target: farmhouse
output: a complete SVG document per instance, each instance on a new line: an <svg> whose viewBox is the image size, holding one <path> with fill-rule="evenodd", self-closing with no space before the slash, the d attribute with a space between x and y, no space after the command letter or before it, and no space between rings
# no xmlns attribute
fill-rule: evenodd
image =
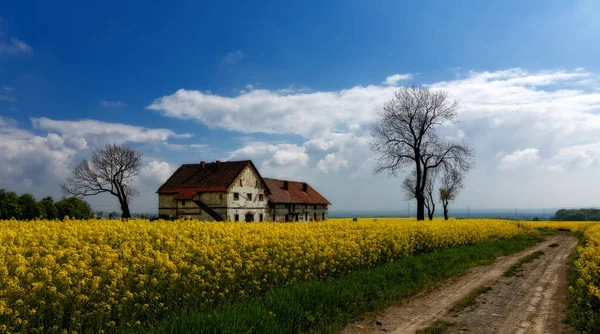
<svg viewBox="0 0 600 334"><path fill-rule="evenodd" d="M328 219L328 207L331 203L305 182L301 182L263 178L250 160L222 162L218 160L209 164L203 161L198 164L184 164L158 189L159 215L162 219L188 217L209 221L278 221L282 222L299 221L320 221Z"/></svg>

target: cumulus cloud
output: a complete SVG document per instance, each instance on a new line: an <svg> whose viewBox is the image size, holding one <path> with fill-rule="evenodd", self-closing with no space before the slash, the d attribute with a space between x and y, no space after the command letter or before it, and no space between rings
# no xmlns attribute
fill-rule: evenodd
<svg viewBox="0 0 600 334"><path fill-rule="evenodd" d="M262 162L262 166L275 166L279 167L294 166L306 166L309 160L304 147L293 144L270 144L262 142L250 142L241 148L235 151L230 154L230 160L240 159L259 158Z"/></svg>
<svg viewBox="0 0 600 334"><path fill-rule="evenodd" d="M178 134L168 129L151 129L118 123L112 123L93 120L80 120L76 121L54 120L43 117L41 118L31 118L32 125L41 130L58 133L67 140L72 140L79 141L81 149L90 145L93 147L103 146L107 144L131 142L137 143L154 142L163 142L170 138L191 138L193 134Z"/></svg>
<svg viewBox="0 0 600 334"><path fill-rule="evenodd" d="M587 144L570 146L560 148L557 154L553 157L552 157L548 163L550 171L565 172L574 170L578 168L583 168L598 167L600 164L600 142Z"/></svg>
<svg viewBox="0 0 600 334"><path fill-rule="evenodd" d="M162 161L152 160L145 166L140 170L140 175L142 176L161 183L165 182L172 174L174 171L171 167L168 162Z"/></svg>
<svg viewBox="0 0 600 334"><path fill-rule="evenodd" d="M320 160L317 165L318 169L325 173L333 172L337 172L341 168L347 167L349 162L345 159L336 155L336 153L331 153L326 155L324 159Z"/></svg>
<svg viewBox="0 0 600 334"><path fill-rule="evenodd" d="M539 150L535 148L527 148L522 150L518 150L506 155L500 153L501 159L499 169L512 169L521 168L525 167L530 166L536 163L540 160L539 154Z"/></svg>
<svg viewBox="0 0 600 334"><path fill-rule="evenodd" d="M53 133L41 136L19 128L15 120L0 117L0 150L4 154L0 156L0 177L0 184L9 189L28 191L36 190L31 188L34 184L42 190L49 182L64 178L74 157L78 154L76 149L67 145L62 137Z"/></svg>
<svg viewBox="0 0 600 334"><path fill-rule="evenodd" d="M384 85L388 85L395 86L401 81L409 80L413 78L413 74L407 73L405 74L396 74L389 76L382 82Z"/></svg>

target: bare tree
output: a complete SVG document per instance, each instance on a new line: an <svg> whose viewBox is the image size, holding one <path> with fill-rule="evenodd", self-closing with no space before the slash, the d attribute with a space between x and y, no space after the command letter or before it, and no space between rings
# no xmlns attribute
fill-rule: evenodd
<svg viewBox="0 0 600 334"><path fill-rule="evenodd" d="M442 202L444 214L444 219L448 221L448 207L449 203L455 200L459 192L463 187L463 176L461 172L455 169L452 169L447 171L442 179L442 185L439 191L440 201Z"/></svg>
<svg viewBox="0 0 600 334"><path fill-rule="evenodd" d="M140 171L141 163L141 154L130 147L126 145L118 145L107 145L104 149L94 150L91 161L85 159L79 164L74 169L71 176L67 179L66 183L61 184L62 193L66 196L75 196L79 198L96 195L103 193L108 193L117 197L121 208L123 219L131 217L129 206L129 202L131 198L139 194L133 187L133 183Z"/></svg>
<svg viewBox="0 0 600 334"><path fill-rule="evenodd" d="M468 171L472 164L471 160L474 154L471 148L464 143L445 142L438 138L435 129L446 121L453 123L457 123L457 111L459 107L457 101L450 101L445 91L432 91L424 87L403 87L395 92L394 98L384 105L383 111L379 113L381 120L372 126L371 132L373 139L370 143L371 148L374 152L379 154L379 160L374 172L379 173L387 171L390 176L396 177L399 172L410 166L414 167L415 173L414 192L417 203L417 220L424 220L425 196L428 177L432 170L441 168L445 171L455 169L464 172Z"/></svg>
<svg viewBox="0 0 600 334"><path fill-rule="evenodd" d="M427 180L425 190L424 205L427 210L427 215L430 221L432 220L435 212L435 206L434 193L435 185L437 178L437 169L431 170L430 176ZM402 187L406 194L405 199L407 200L411 200L416 198L415 192L416 190L416 172L414 169L403 181Z"/></svg>

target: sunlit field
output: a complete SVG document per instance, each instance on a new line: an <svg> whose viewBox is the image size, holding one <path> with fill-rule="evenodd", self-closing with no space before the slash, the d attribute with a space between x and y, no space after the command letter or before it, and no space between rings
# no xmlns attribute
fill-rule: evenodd
<svg viewBox="0 0 600 334"><path fill-rule="evenodd" d="M351 219L309 223L213 223L188 220L162 221L133 220L129 221L93 220L68 220L62 221L0 221L0 321L3 331L51 331L92 329L101 330L117 326L132 327L143 325L146 321L168 315L174 309L190 308L201 309L226 300L235 300L258 295L275 288L303 281L335 277L354 270L381 265L407 256L486 241L535 234L528 225L509 221L479 219L421 222L408 219L362 219L354 223Z"/></svg>

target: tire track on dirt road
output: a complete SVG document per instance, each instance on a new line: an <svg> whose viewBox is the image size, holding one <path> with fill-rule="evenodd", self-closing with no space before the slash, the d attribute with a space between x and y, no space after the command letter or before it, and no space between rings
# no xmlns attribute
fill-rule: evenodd
<svg viewBox="0 0 600 334"><path fill-rule="evenodd" d="M467 330L471 333L561 333L565 326L560 322L566 310L565 301L566 287L566 266L568 257L577 244L577 239L571 236L561 235L553 235L537 245L516 254L498 257L491 265L472 268L465 275L442 282L431 291L421 293L407 299L400 304L373 315L369 315L366 319L349 324L341 333L380 333L384 331L394 333L413 333L440 320L451 324L447 329L447 333L463 332ZM481 286L491 286L492 290L478 298L479 306L467 309L457 314L448 313L453 305L470 292ZM524 257L538 251L543 251L544 255L531 263L524 265L523 277L503 277L504 272ZM559 247L548 247L556 242ZM381 325L376 325L376 320L380 321Z"/></svg>

